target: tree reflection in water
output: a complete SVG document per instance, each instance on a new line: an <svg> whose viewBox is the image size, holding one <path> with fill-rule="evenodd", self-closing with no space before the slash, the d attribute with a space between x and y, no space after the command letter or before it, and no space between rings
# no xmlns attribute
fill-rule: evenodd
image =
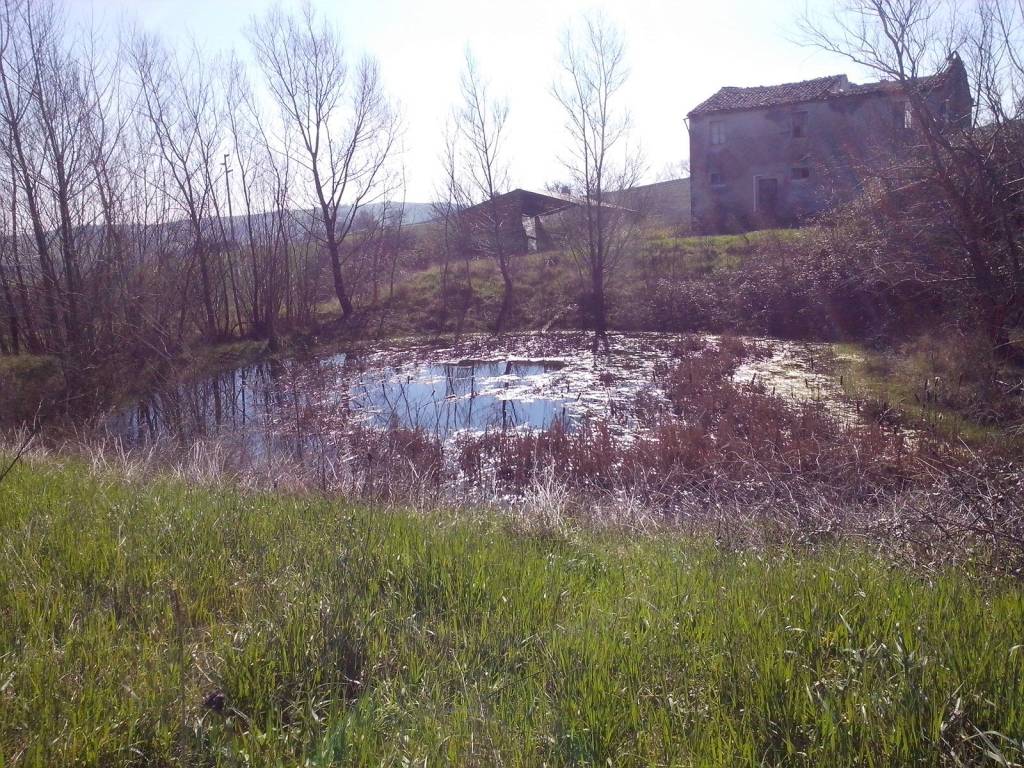
<svg viewBox="0 0 1024 768"><path fill-rule="evenodd" d="M476 361L367 368L355 357L340 355L321 360L273 360L174 385L149 394L106 419L106 430L130 446L143 446L169 437L185 446L201 438L231 434L246 451L259 458L274 450L300 456L309 448L333 445L354 425L415 430L442 441L461 431L507 430L521 427L544 428L558 421L568 425L572 420L565 407L573 399L564 386L556 397L551 377L563 368L561 363L545 361Z"/></svg>

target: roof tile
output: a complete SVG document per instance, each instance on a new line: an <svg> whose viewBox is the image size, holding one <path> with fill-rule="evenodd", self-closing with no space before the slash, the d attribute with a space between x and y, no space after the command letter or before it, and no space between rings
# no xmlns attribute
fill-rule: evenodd
<svg viewBox="0 0 1024 768"><path fill-rule="evenodd" d="M835 75L798 82L767 86L745 87L726 86L722 88L709 98L690 111L689 116L720 112L754 109L785 105L845 96L892 92L901 89L900 83L895 81L883 81L858 85L849 82L845 75ZM916 82L925 88L939 86L947 73L943 72L929 77L921 77Z"/></svg>
<svg viewBox="0 0 1024 768"><path fill-rule="evenodd" d="M692 110L690 115L714 112L759 108L777 105L803 102L823 98L846 81L844 75L836 75L799 82L775 85L743 88L730 86L724 87Z"/></svg>

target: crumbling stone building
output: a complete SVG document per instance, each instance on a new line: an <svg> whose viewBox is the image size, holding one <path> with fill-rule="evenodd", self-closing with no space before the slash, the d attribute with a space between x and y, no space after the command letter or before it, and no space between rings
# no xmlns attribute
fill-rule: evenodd
<svg viewBox="0 0 1024 768"><path fill-rule="evenodd" d="M468 253L480 256L496 255L499 251L510 256L549 250L561 247L568 232L581 224L577 215L581 208L583 200L565 194L543 193L521 189L515 189L461 211L458 218L463 249ZM616 213L639 217L641 213L628 205L646 204L658 216L680 216L687 184L674 181L654 184L606 194L602 207Z"/></svg>
<svg viewBox="0 0 1024 768"><path fill-rule="evenodd" d="M500 251L507 255L516 255L552 248L552 237L543 224L543 217L562 210L573 204L569 197L542 193L521 189L515 189L461 211L459 218L464 241L467 252L483 256L493 255Z"/></svg>
<svg viewBox="0 0 1024 768"><path fill-rule="evenodd" d="M905 86L898 82L886 81L857 85L843 74L800 82L748 88L724 87L689 113L687 122L690 142L691 212L694 229L706 233L732 232L772 226L791 226L858 194L866 177L916 141L915 125ZM910 83L922 96L931 115L943 124L953 125L970 118L972 101L966 70L955 53L942 72Z"/></svg>

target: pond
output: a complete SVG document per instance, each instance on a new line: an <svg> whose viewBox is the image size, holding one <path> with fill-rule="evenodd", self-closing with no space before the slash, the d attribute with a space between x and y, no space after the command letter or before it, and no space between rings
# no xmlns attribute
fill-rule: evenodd
<svg viewBox="0 0 1024 768"><path fill-rule="evenodd" d="M422 430L445 438L460 430L506 429L520 427L545 428L557 421L568 422L571 397L566 377L557 375L566 368L562 361L528 360L466 360L455 362L415 365L406 370L390 368L361 373L348 391L353 411L365 413L374 425L384 427L395 425Z"/></svg>
<svg viewBox="0 0 1024 768"><path fill-rule="evenodd" d="M556 423L571 431L597 419L626 435L641 417L664 406L664 394L657 385L656 369L696 338L715 345L715 338L660 334L615 335L611 355L589 353L588 338L581 334L556 334L471 337L453 346L439 347L413 339L363 351L266 361L207 377L173 383L112 413L104 422L105 430L129 446L145 445L169 436L184 444L202 437L230 434L258 454L284 446L330 442L353 428L399 427L418 430L443 442L460 433L548 428ZM737 381L761 378L766 387L776 380L785 383L783 397L820 399L827 395L827 379L810 371L816 360L807 347L772 342L771 353L751 358L736 373Z"/></svg>

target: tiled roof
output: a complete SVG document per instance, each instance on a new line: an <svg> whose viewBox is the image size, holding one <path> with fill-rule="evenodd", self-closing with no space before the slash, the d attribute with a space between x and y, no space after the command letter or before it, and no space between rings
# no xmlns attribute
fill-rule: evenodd
<svg viewBox="0 0 1024 768"><path fill-rule="evenodd" d="M690 111L690 115L763 108L854 95L863 95L896 91L902 87L897 81L883 81L858 85L849 83L845 75L835 75L799 82L769 86L741 87L726 86L722 88L712 96ZM944 72L933 76L919 78L916 82L925 88L939 86L948 73Z"/></svg>
<svg viewBox="0 0 1024 768"><path fill-rule="evenodd" d="M809 101L823 98L846 81L844 75L837 75L799 82L768 86L761 86L744 88L730 86L722 88L708 99L690 111L690 115L723 111L742 110Z"/></svg>
<svg viewBox="0 0 1024 768"><path fill-rule="evenodd" d="M835 95L851 95L881 93L889 93L902 90L902 84L898 81L883 80L876 82L861 84L849 84L847 88ZM922 91L941 86L949 72L943 72L935 75L920 77L912 81Z"/></svg>

